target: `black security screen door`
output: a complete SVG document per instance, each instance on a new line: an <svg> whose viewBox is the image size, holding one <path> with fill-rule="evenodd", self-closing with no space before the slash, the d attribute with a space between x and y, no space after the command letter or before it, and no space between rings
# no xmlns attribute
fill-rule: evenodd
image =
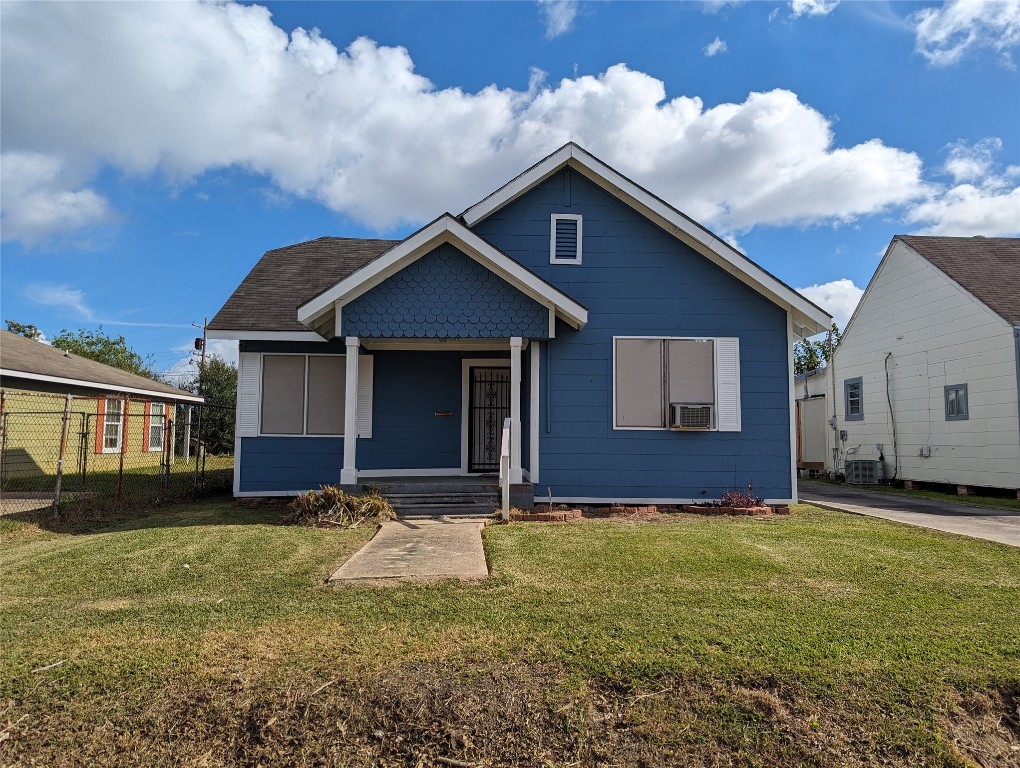
<svg viewBox="0 0 1020 768"><path fill-rule="evenodd" d="M471 367L470 372L468 449L468 468L470 472L498 472L503 419L510 417L510 370L506 367Z"/></svg>

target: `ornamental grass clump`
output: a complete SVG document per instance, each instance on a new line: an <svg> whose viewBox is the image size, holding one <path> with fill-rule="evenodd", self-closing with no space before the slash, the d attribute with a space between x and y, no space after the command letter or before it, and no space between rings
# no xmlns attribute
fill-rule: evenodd
<svg viewBox="0 0 1020 768"><path fill-rule="evenodd" d="M350 494L333 485L325 485L316 491L310 491L298 497L287 506L289 511L284 517L285 522L315 527L319 526L330 527L353 528L367 522L379 522L395 519L396 513L388 501L375 489L360 495Z"/></svg>

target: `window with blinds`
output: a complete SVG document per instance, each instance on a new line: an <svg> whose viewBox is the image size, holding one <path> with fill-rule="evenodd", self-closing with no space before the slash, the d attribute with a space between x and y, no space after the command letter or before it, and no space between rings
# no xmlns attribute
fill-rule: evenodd
<svg viewBox="0 0 1020 768"><path fill-rule="evenodd" d="M725 431L740 431L739 339L730 337L703 338L619 337L614 339L614 373L613 388L615 429L691 429Z"/></svg>
<svg viewBox="0 0 1020 768"><path fill-rule="evenodd" d="M550 249L550 263L555 264L581 264L582 250L582 216L575 214L553 214L551 218Z"/></svg>
<svg viewBox="0 0 1020 768"><path fill-rule="evenodd" d="M261 404L261 433L272 435L342 435L344 430L344 422L346 365L344 356L282 355L265 354L262 361Z"/></svg>

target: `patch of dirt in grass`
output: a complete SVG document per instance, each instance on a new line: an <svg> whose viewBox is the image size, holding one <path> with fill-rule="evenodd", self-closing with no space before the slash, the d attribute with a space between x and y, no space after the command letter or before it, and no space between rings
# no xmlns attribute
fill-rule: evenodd
<svg viewBox="0 0 1020 768"><path fill-rule="evenodd" d="M619 766L701 765L809 766L942 765L935 743L920 749L907 729L891 734L863 712L842 708L838 694L824 704L801 691L768 682L709 681L672 676L638 688L597 680L579 681L558 667L529 665L456 665L448 662L396 665L378 672L292 677L282 683L238 677L196 686L183 681L154 695L75 697L36 689L27 701L11 702L0 714L0 762L8 766L133 765L161 766L248 765L417 766L507 766L530 765Z"/></svg>
<svg viewBox="0 0 1020 768"><path fill-rule="evenodd" d="M1020 766L1020 685L1003 690L974 692L956 697L944 719L944 731L958 757L982 768L1002 768Z"/></svg>

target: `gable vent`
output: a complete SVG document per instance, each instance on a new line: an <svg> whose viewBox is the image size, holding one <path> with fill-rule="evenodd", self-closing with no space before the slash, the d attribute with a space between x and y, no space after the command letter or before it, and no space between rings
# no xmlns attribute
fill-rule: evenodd
<svg viewBox="0 0 1020 768"><path fill-rule="evenodd" d="M581 264L582 222L581 215L567 214L553 214L552 221L550 251L550 263Z"/></svg>

